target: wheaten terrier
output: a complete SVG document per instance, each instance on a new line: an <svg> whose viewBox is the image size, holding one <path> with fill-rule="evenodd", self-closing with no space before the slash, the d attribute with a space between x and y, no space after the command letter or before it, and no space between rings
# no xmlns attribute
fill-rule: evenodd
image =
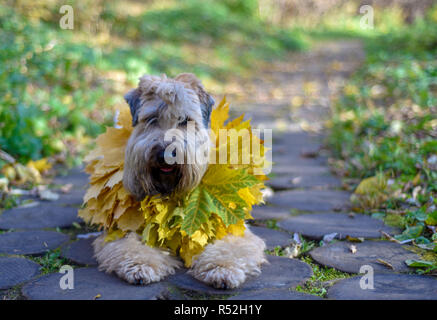
<svg viewBox="0 0 437 320"><path fill-rule="evenodd" d="M208 166L207 161L189 161L197 158L198 144L206 141L206 147L201 151L206 154L209 152L210 138L208 130L212 108L214 101L197 78L191 74L180 74L174 79L146 75L141 78L138 87L126 94L125 98L130 107L134 128L126 148L123 182L124 187L138 200L142 200L146 195L163 194L170 194L174 191L188 192L198 185ZM262 263L266 262L264 251L265 247L264 241L252 233L247 227L243 237L230 234L206 246L203 252L195 258L189 271L196 279L218 288L235 288L241 285L249 275L258 275ZM100 269L109 272L114 272L120 277L131 283L147 283L159 281L171 274L181 265L180 259L159 248L153 248L142 243L138 235L131 233L123 238L109 243L104 242L103 235L94 242L95 253ZM167 131L176 128L183 132L187 129L187 122L194 122L197 139L196 143L183 137L179 139L185 162L181 164L167 164L166 159L166 148L168 143L164 138Z"/></svg>

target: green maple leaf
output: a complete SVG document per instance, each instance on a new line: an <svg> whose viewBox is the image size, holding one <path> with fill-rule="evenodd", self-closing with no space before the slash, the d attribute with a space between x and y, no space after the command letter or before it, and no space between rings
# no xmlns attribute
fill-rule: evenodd
<svg viewBox="0 0 437 320"><path fill-rule="evenodd" d="M239 220L244 219L246 203L238 194L238 190L252 186L260 182L255 177L247 173L247 171L242 169L236 170L223 165L212 165L206 172L201 184L197 188L193 190L186 201L184 210L185 214L181 227L187 234L191 235L200 228L201 224L205 222L214 213L220 216L226 226L237 223Z"/></svg>
<svg viewBox="0 0 437 320"><path fill-rule="evenodd" d="M215 213L221 217L226 226L237 223L240 220L244 218L245 214L244 208L247 206L246 202L239 196L237 192L240 189L234 190L227 190L227 188L216 188L212 187L208 189L208 190L214 205L216 209Z"/></svg>
<svg viewBox="0 0 437 320"><path fill-rule="evenodd" d="M213 209L214 205L209 195L204 188L200 187L196 187L190 195L186 202L185 209L185 216L182 223L181 228L183 230L189 235L191 235L197 230L198 230L201 224L207 221Z"/></svg>

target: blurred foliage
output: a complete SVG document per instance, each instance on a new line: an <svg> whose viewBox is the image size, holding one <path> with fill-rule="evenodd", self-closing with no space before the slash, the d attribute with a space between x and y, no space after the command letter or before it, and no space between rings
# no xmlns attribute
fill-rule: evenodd
<svg viewBox="0 0 437 320"><path fill-rule="evenodd" d="M1 5L0 10L0 145L2 150L7 152L21 162L46 156L65 151L69 142L74 144L87 134L93 136L101 132L101 127L95 123L92 113L102 93L99 89L89 90L94 80L92 68L98 56L96 51L86 46L70 44L67 39L61 38L57 32L38 22L31 22L11 9Z"/></svg>
<svg viewBox="0 0 437 320"><path fill-rule="evenodd" d="M405 229L404 234L394 237L399 241L413 241L417 244L427 244L429 249L437 251L436 231L437 219L437 72L437 6L423 19L419 19L413 24L394 29L389 33L383 33L365 42L367 46L367 58L365 64L352 80L345 85L343 95L337 103L330 125L331 129L330 144L337 160L334 164L337 170L348 178L364 180L357 189L354 196L359 204L358 208L375 213ZM374 187L379 180L380 184L383 188Z"/></svg>
<svg viewBox="0 0 437 320"><path fill-rule="evenodd" d="M117 17L116 12L108 8L104 14L104 19L112 22L111 29L114 35L122 37L128 36L130 43L116 48L105 56L109 65L127 73L130 81L134 82L142 73L162 73L175 74L189 70L204 79L225 80L234 75L241 75L250 71L259 60L278 58L282 57L287 51L300 49L304 48L304 43L298 35L288 30L267 25L250 12L245 1L227 1L223 2L191 0L180 2L169 8L146 11L138 16ZM238 3L246 4L239 7Z"/></svg>
<svg viewBox="0 0 437 320"><path fill-rule="evenodd" d="M194 72L204 80L217 81L248 73L259 60L282 57L287 51L304 48L304 42L291 31L268 25L256 17L257 1L227 0L222 2L193 0L185 1L147 1L143 3L99 0L72 1L68 3L74 8L74 30L62 30L59 26L59 8L65 3L55 0L39 2L23 0L19 1L8 1L0 6L0 148L22 162L58 154L69 155L77 158L83 145L89 143L89 137L95 137L110 119L111 110L122 101L123 94L137 82L138 77L145 73L174 75L181 72Z"/></svg>

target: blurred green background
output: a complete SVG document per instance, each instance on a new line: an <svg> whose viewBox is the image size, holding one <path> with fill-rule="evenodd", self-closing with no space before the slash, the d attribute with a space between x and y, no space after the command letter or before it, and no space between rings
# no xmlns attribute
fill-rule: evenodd
<svg viewBox="0 0 437 320"><path fill-rule="evenodd" d="M321 37L373 37L387 35L396 47L406 40L413 49L419 49L436 39L429 36L424 25L418 26L417 34L407 27L404 34L400 29L427 15L431 2L413 0L413 6L401 6L405 1L388 1L382 8L375 2L375 10L379 10L373 31L359 28L359 1L297 1L251 0L121 1L91 0L69 1L74 10L74 30L62 30L58 23L63 15L58 11L65 2L56 0L36 1L4 1L0 6L0 148L21 162L39 159L57 154L59 160L78 161L82 147L89 142L89 137L95 137L110 120L113 108L122 102L122 95L135 85L139 76L146 73L175 75L180 72L190 71L199 76L215 94L225 94L227 85L236 79L250 76L260 61L284 58L288 51L309 49L311 43ZM419 48L414 48L420 40Z"/></svg>

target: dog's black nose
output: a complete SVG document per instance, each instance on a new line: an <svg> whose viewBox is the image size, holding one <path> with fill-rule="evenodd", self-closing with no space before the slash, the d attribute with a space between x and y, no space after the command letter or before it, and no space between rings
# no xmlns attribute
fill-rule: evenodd
<svg viewBox="0 0 437 320"><path fill-rule="evenodd" d="M159 151L157 155L157 160L158 164L163 165L161 164L165 164L165 150L163 149Z"/></svg>

